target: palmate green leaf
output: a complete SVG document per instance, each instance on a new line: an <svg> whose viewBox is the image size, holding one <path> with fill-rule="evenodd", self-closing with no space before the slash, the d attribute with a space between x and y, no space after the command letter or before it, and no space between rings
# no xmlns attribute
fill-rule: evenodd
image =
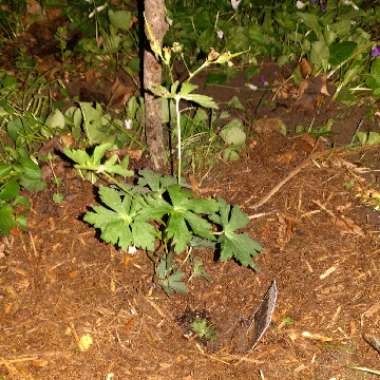
<svg viewBox="0 0 380 380"><path fill-rule="evenodd" d="M182 100L183 99L192 102L193 102L205 108L209 108L218 109L218 106L214 100L210 97L205 95L195 94L188 94L186 95L180 95Z"/></svg>
<svg viewBox="0 0 380 380"><path fill-rule="evenodd" d="M172 212L169 219L166 229L166 233L169 239L173 239L172 240L174 247L176 253L180 253L183 252L193 236L192 232L188 228L185 218L184 213L180 212Z"/></svg>
<svg viewBox="0 0 380 380"><path fill-rule="evenodd" d="M138 181L138 185L142 187L149 187L151 191L158 192L165 192L168 186L176 184L176 178L172 176L165 176L148 169L144 169L139 171L140 177Z"/></svg>
<svg viewBox="0 0 380 380"><path fill-rule="evenodd" d="M91 159L87 152L83 150L79 150L64 148L63 153L69 158L77 164L85 166L86 165L90 166Z"/></svg>
<svg viewBox="0 0 380 380"><path fill-rule="evenodd" d="M239 234L232 232L230 232L228 236L225 234L221 236L220 241L221 252L220 253L220 261L226 261L233 258L237 261L244 266L249 267L255 269L256 267L252 260L262 249L262 247L259 243L252 239L245 233Z"/></svg>
<svg viewBox="0 0 380 380"><path fill-rule="evenodd" d="M95 148L92 155L91 160L92 161L94 165L99 165L101 162L106 152L111 149L112 145L111 143L106 143L96 146Z"/></svg>
<svg viewBox="0 0 380 380"><path fill-rule="evenodd" d="M127 170L128 162L128 158L123 160L121 164L117 164L118 157L115 155L111 156L103 165L102 162L106 152L112 148L112 143L105 143L100 145L96 146L91 157L85 150L72 150L65 148L63 151L65 155L75 162L74 167L79 170L97 172L95 173L100 173L117 174L121 176L127 177L133 175L133 171Z"/></svg>
<svg viewBox="0 0 380 380"><path fill-rule="evenodd" d="M218 214L211 215L210 219L222 227L222 233L219 237L218 241L220 245L220 260L225 261L233 258L243 265L248 267L255 268L252 258L256 256L262 249L261 245L244 233L239 234L236 231L246 226L249 222L248 216L242 212L240 208L237 206L232 207L221 200L219 202L220 208Z"/></svg>
<svg viewBox="0 0 380 380"><path fill-rule="evenodd" d="M134 172L131 170L127 169L129 162L128 158L129 157L125 156L126 160L122 160L124 161L120 164L117 164L118 157L115 155L113 155L105 162L101 169L105 172L112 174L116 174L125 177L129 177L133 176Z"/></svg>
<svg viewBox="0 0 380 380"><path fill-rule="evenodd" d="M109 128L107 128L108 122L107 116L104 112L100 104L96 103L95 107L93 107L92 103L86 102L80 102L79 104L82 115L83 121L82 125L85 132L90 145L99 144L113 139L112 135Z"/></svg>
<svg viewBox="0 0 380 380"><path fill-rule="evenodd" d="M194 91L194 90L198 88L198 86L193 84L189 82L183 82L181 86L181 88L179 94L182 98L183 97L187 95Z"/></svg>
<svg viewBox="0 0 380 380"><path fill-rule="evenodd" d="M92 211L86 213L84 220L88 223L101 230L101 239L107 242L120 247L125 250L132 245L144 249L153 250L156 232L153 226L146 222L147 215L143 216L139 215L141 208L141 204L136 194L133 198L128 194L122 194L118 191L114 189L106 187L101 187L99 191L99 196L106 207L102 206L94 206Z"/></svg>
<svg viewBox="0 0 380 380"><path fill-rule="evenodd" d="M218 202L210 199L193 199L191 192L185 190L177 185L173 185L168 188L169 195L172 205L172 209L168 211L169 217L166 230L167 235L173 242L175 252L179 253L183 252L192 239L193 235L199 236L210 240L214 240L214 237L212 233L212 225L199 214L210 214L216 212L218 209Z"/></svg>
<svg viewBox="0 0 380 380"><path fill-rule="evenodd" d="M174 208L177 211L182 210L182 211L186 210L193 211L197 213L211 214L217 211L219 207L219 203L213 199L194 199L192 193L182 188L178 185L173 185L168 187L168 192Z"/></svg>

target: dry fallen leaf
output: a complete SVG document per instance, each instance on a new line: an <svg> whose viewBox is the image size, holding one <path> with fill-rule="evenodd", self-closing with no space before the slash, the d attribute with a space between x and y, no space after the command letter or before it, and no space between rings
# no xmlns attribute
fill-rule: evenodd
<svg viewBox="0 0 380 380"><path fill-rule="evenodd" d="M309 61L305 58L302 58L299 63L299 67L303 78L306 78L310 76L312 72L312 66Z"/></svg>

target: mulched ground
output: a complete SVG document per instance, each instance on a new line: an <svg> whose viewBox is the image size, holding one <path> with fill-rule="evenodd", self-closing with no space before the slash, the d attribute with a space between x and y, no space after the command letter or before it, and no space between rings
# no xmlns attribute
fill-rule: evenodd
<svg viewBox="0 0 380 380"><path fill-rule="evenodd" d="M251 81L263 90L256 92L246 88L244 77L237 77L227 86L208 87L202 90L220 101L226 101L238 94L246 107L244 120L251 132L247 146L240 161L232 163L221 162L205 175L199 172L201 196L218 196L241 206L252 218L247 232L265 247L256 261L260 269L257 273L232 262L218 263L210 250L198 251L212 280L196 279L189 284L190 294L168 296L152 282L153 264L142 251L131 257L99 241L96 231L82 221L83 213L97 200L92 186L78 178L71 168L61 171L65 201L59 205L53 202L53 187L33 196L29 232L0 240L0 376L6 380L101 379L181 379L185 380L250 379L292 380L301 379L371 379L377 377L351 368L355 366L379 369L379 355L375 348L380 338L380 284L378 280L380 264L380 214L370 206L379 184L380 154L375 148L329 150L331 141L347 144L360 124L364 130L370 126L364 115L369 110L364 106L346 107L330 102L327 96L321 104L318 90L308 90L296 99L291 97L292 88L281 88L288 74L270 63L263 65L260 75ZM252 316L274 279L280 292L270 328L253 351L248 351L242 342L243 321ZM331 117L337 120L332 139L317 141L308 135L283 137L276 127L281 118L290 131L298 125L320 125ZM186 315L196 314L207 316L216 330L216 340L206 343L187 333ZM93 338L93 344L86 350L79 349L85 335ZM269 84L266 90L262 83L264 78ZM273 86L282 91L273 92Z"/></svg>
<svg viewBox="0 0 380 380"><path fill-rule="evenodd" d="M359 166L349 166L362 152L338 153L311 160L260 209L250 208L309 156L309 147L302 138L293 139L274 133L258 136L243 159L237 163L221 164L210 172L204 184L211 193L243 207L252 219L248 232L263 244L265 251L256 259L261 271L257 273L233 263L215 263L211 252L199 252L213 281L196 280L190 284L190 293L186 296L176 295L169 297L152 284L153 267L146 255L125 256L97 239L95 231L81 221L81 216L94 201L93 187L79 179L68 168L64 184L65 202L59 207L52 200L52 192L48 190L34 196L29 232L3 241L4 254L0 261L1 311L0 321L1 373L5 379L303 379L371 379L370 375L352 370L352 366L377 367L379 354L362 338L364 334L375 335L380 316L378 271L380 266L379 247L380 215L360 202L352 191L345 190L345 182L366 177L359 174ZM251 353L242 352L237 339L241 319L251 316L261 302L263 295L273 279L277 281L279 297L272 324L264 338ZM205 311L216 328L216 341L205 344L194 338L186 339L184 327L177 321L187 310ZM88 351L80 352L78 344L83 334L90 334L94 342ZM374 167L380 162L378 152L370 150ZM284 154L292 158L284 161Z"/></svg>

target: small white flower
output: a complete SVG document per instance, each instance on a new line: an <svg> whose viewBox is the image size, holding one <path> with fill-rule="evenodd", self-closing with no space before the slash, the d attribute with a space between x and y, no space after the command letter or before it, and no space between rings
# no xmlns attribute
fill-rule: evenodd
<svg viewBox="0 0 380 380"><path fill-rule="evenodd" d="M241 2L241 0L231 0L231 5L234 11L238 11L237 10Z"/></svg>
<svg viewBox="0 0 380 380"><path fill-rule="evenodd" d="M221 30L217 30L216 32L217 34L217 36L219 39L223 39L224 35L224 32Z"/></svg>
<svg viewBox="0 0 380 380"><path fill-rule="evenodd" d="M130 130L132 129L132 121L131 119L128 119L124 120L124 125L125 129Z"/></svg>
<svg viewBox="0 0 380 380"><path fill-rule="evenodd" d="M299 0L296 2L296 8L299 9L303 9L306 5L306 4Z"/></svg>
<svg viewBox="0 0 380 380"><path fill-rule="evenodd" d="M166 19L166 21L170 27L171 26L173 25L173 20L167 16Z"/></svg>
<svg viewBox="0 0 380 380"><path fill-rule="evenodd" d="M137 250L135 246L129 246L128 249L128 254L132 255L136 254Z"/></svg>

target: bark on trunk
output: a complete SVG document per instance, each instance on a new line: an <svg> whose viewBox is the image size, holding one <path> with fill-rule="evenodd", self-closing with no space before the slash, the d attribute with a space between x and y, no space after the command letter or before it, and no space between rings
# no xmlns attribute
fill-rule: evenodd
<svg viewBox="0 0 380 380"><path fill-rule="evenodd" d="M144 52L143 77L145 105L145 123L147 143L149 147L152 162L156 170L162 170L166 166L164 137L161 113L161 100L156 98L150 93L149 89L157 85L161 84L162 76L162 69L160 64L151 52L147 47ZM162 46L163 40L168 28L166 21L166 13L165 0L145 0L144 7L146 19L151 29L156 41Z"/></svg>

